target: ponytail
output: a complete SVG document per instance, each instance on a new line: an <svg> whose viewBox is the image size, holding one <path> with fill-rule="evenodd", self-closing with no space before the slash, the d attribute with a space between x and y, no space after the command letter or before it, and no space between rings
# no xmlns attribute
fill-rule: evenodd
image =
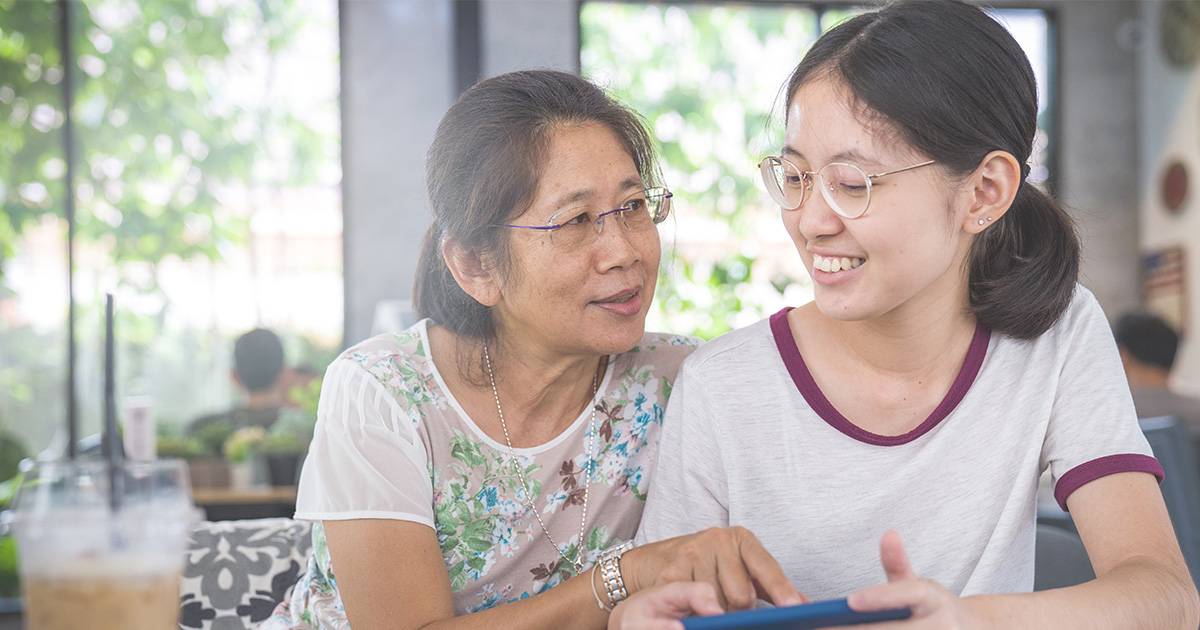
<svg viewBox="0 0 1200 630"><path fill-rule="evenodd" d="M1000 220L976 236L968 252L970 309L980 323L997 332L1021 339L1034 339L1052 327L1070 304L1078 277L1080 245L1073 221L1065 209L1039 189L1022 181L1012 206Z"/></svg>
<svg viewBox="0 0 1200 630"><path fill-rule="evenodd" d="M416 272L413 295L418 318L428 318L459 334L475 338L489 339L494 336L494 326L489 308L480 303L466 293L458 284L444 260L442 248L443 237L439 223L435 220L428 229L422 244Z"/></svg>

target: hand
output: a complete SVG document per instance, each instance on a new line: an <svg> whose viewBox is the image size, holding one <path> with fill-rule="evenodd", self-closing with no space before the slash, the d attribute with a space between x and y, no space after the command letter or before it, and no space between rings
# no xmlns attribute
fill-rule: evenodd
<svg viewBox="0 0 1200 630"><path fill-rule="evenodd" d="M724 612L718 601L716 592L710 584L691 582L675 582L639 592L631 596L614 609L608 620L608 630L683 630L683 625L678 619L696 614L712 615Z"/></svg>
<svg viewBox="0 0 1200 630"><path fill-rule="evenodd" d="M670 582L702 582L712 585L721 608L739 610L754 608L759 597L779 606L806 603L810 600L794 589L778 563L749 530L741 527L709 528L698 533L640 546L626 553L622 558L623 577L630 592L636 592Z"/></svg>
<svg viewBox="0 0 1200 630"><path fill-rule="evenodd" d="M848 597L849 606L856 611L872 611L908 607L912 612L912 617L908 620L849 627L862 630L883 630L887 628L920 628L958 630L972 627L962 600L935 581L919 578L913 571L898 532L888 531L881 537L880 558L889 583L856 591Z"/></svg>

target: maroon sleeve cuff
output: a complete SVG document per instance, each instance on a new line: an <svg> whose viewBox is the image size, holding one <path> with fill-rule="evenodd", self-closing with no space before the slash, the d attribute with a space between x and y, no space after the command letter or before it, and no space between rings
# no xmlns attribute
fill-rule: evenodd
<svg viewBox="0 0 1200 630"><path fill-rule="evenodd" d="M1161 484L1164 477L1164 470L1155 457L1138 454L1120 454L1103 457L1086 462L1068 471L1059 479L1054 492L1054 496L1059 506L1065 511L1069 511L1066 504L1067 498L1080 487L1102 477L1121 472L1145 472L1154 475Z"/></svg>

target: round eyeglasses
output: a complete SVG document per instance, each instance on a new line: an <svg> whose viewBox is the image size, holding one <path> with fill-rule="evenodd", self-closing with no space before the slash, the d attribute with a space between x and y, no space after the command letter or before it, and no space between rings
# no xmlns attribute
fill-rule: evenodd
<svg viewBox="0 0 1200 630"><path fill-rule="evenodd" d="M911 166L881 173L868 174L860 168L851 164L836 162L827 164L816 171L803 171L782 156L767 156L758 165L767 191L775 202L786 210L796 210L804 203L815 178L822 196L833 210L840 216L851 219L861 217L868 208L873 181L878 178L911 170L936 163L932 160Z"/></svg>
<svg viewBox="0 0 1200 630"><path fill-rule="evenodd" d="M672 193L662 186L640 191L616 209L601 212L598 208L587 206L577 206L562 210L552 215L544 226L515 225L494 225L498 227L538 230L548 233L552 243L557 249L568 250L585 247L596 241L603 231L606 218L613 216L622 227L630 232L639 232L647 230L664 221L669 216Z"/></svg>

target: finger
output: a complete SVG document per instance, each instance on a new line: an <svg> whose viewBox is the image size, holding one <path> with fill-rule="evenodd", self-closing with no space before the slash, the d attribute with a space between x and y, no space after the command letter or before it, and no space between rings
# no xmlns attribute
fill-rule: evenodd
<svg viewBox="0 0 1200 630"><path fill-rule="evenodd" d="M792 584L778 562L749 530L739 529L739 548L745 565L748 569L759 594L765 599L777 606L801 604L809 602L808 598L799 593Z"/></svg>
<svg viewBox="0 0 1200 630"><path fill-rule="evenodd" d="M910 579L917 577L911 568L911 563L898 533L890 530L883 534L880 544L880 557L888 582L892 582Z"/></svg>
<svg viewBox="0 0 1200 630"><path fill-rule="evenodd" d="M718 586L724 597L728 610L742 610L754 608L757 602L757 595L751 577L740 549L739 541L735 538L726 538L716 551L716 569L719 582Z"/></svg>
<svg viewBox="0 0 1200 630"><path fill-rule="evenodd" d="M705 552L690 557L686 573L690 571L691 582L707 584L711 589L721 609L729 609L728 598L727 594L722 586L718 567L719 559Z"/></svg>
<svg viewBox="0 0 1200 630"><path fill-rule="evenodd" d="M796 605L801 604L812 603L811 599L801 592L797 592L797 599L776 604L778 606ZM752 577L752 582L754 585L757 597L764 599L769 599L765 588L758 581L758 580Z"/></svg>
<svg viewBox="0 0 1200 630"><path fill-rule="evenodd" d="M615 625L610 624L610 630L685 630L682 622L675 619L623 619Z"/></svg>
<svg viewBox="0 0 1200 630"><path fill-rule="evenodd" d="M717 593L711 584L700 582L691 583L675 583L670 586L678 589L678 608L685 613L689 611L699 615L716 615L726 611L719 601Z"/></svg>
<svg viewBox="0 0 1200 630"><path fill-rule="evenodd" d="M930 581L919 579L910 579L871 587L854 592L847 598L849 606L856 611L871 611L902 608L908 607L916 617L934 608L935 589Z"/></svg>

